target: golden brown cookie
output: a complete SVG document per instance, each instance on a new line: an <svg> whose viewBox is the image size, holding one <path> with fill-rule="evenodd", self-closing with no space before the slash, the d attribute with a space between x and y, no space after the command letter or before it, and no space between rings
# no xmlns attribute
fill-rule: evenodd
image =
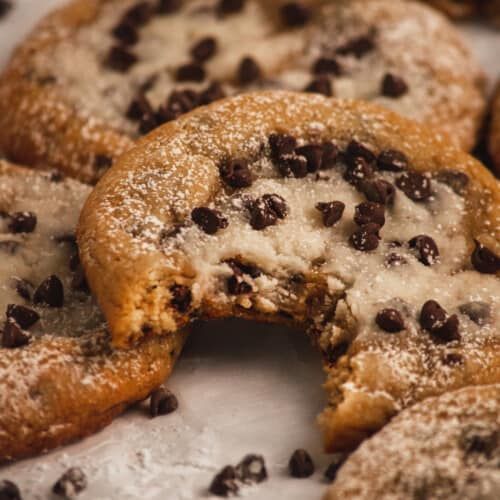
<svg viewBox="0 0 500 500"><path fill-rule="evenodd" d="M451 145L446 138L369 103L335 100L317 96L276 91L244 95L201 108L147 136L106 174L89 198L82 213L78 234L82 259L92 287L107 318L115 345L126 346L142 338L144 330L156 334L177 330L193 318L240 317L295 324L305 329L322 353L328 377L326 386L330 404L320 418L329 450L351 448L386 423L399 410L429 396L471 384L484 384L500 381L500 288L499 185L489 172L474 159Z"/></svg>
<svg viewBox="0 0 500 500"><path fill-rule="evenodd" d="M90 189L75 181L62 179L60 174L35 172L0 162L0 306L3 316L0 326L0 463L36 454L88 435L107 425L130 404L143 399L166 378L181 348L185 335L176 331L168 336L148 339L129 352L119 351L111 348L103 317L87 289L78 260L74 231L80 209Z"/></svg>
<svg viewBox="0 0 500 500"><path fill-rule="evenodd" d="M492 101L491 117L491 121L489 135L489 150L496 173L500 175L500 83L499 83Z"/></svg>
<svg viewBox="0 0 500 500"><path fill-rule="evenodd" d="M0 83L0 149L13 159L31 165L50 164L86 182L93 182L141 135L189 110L227 95L266 88L284 88L374 101L400 113L445 131L465 149L472 149L484 109L482 72L453 27L437 13L421 4L396 0L359 0L294 2L254 0L137 1L133 0L74 0L44 20L16 52Z"/></svg>
<svg viewBox="0 0 500 500"><path fill-rule="evenodd" d="M475 500L496 500L500 491L500 384L480 387L470 387L435 398L430 398L401 413L379 433L361 445L341 468L325 500L355 499L364 500L398 499Z"/></svg>

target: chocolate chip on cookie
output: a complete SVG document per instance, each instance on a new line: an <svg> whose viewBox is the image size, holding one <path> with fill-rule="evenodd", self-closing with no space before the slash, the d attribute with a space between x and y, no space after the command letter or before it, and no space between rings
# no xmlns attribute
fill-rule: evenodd
<svg viewBox="0 0 500 500"><path fill-rule="evenodd" d="M448 317L443 324L437 327L431 331L434 339L438 341L446 343L454 341L458 341L462 338L459 332L459 321L458 316L455 314Z"/></svg>
<svg viewBox="0 0 500 500"><path fill-rule="evenodd" d="M152 17L154 13L153 7L149 2L145 1L140 1L128 9L125 13L123 17L123 21L126 21L135 26L142 26L148 23Z"/></svg>
<svg viewBox="0 0 500 500"><path fill-rule="evenodd" d="M464 429L459 439L459 445L466 455L478 454L483 455L488 459L491 459L500 446L500 431L496 429L494 430L473 425Z"/></svg>
<svg viewBox="0 0 500 500"><path fill-rule="evenodd" d="M297 146L297 142L294 137L286 134L271 134L268 139L269 144L271 152L273 159L279 159L282 155L292 154L295 150Z"/></svg>
<svg viewBox="0 0 500 500"><path fill-rule="evenodd" d="M228 226L228 220L220 211L208 208L209 207L196 207L191 213L192 220L207 234L212 235L216 234L219 230L224 229Z"/></svg>
<svg viewBox="0 0 500 500"><path fill-rule="evenodd" d="M209 492L214 495L222 497L227 497L231 495L235 495L239 492L239 488L237 482L237 475L235 467L229 465L223 468L214 478L211 483L209 488Z"/></svg>
<svg viewBox="0 0 500 500"><path fill-rule="evenodd" d="M474 268L479 272L483 274L494 274L500 271L500 256L499 256L478 241L474 239L475 248L471 256L471 261Z"/></svg>
<svg viewBox="0 0 500 500"><path fill-rule="evenodd" d="M7 307L6 316L9 318L13 318L22 329L29 329L33 325L40 319L40 315L34 310L23 305L9 304Z"/></svg>
<svg viewBox="0 0 500 500"><path fill-rule="evenodd" d="M185 81L201 82L205 79L206 75L205 69L198 63L191 62L185 64L178 67L176 71L175 77L178 82L187 82Z"/></svg>
<svg viewBox="0 0 500 500"><path fill-rule="evenodd" d="M158 0L157 11L157 13L163 15L167 14L171 14L177 11L181 8L182 4L182 0Z"/></svg>
<svg viewBox="0 0 500 500"><path fill-rule="evenodd" d="M383 96L394 98L398 98L402 96L407 93L409 89L407 84L403 78L392 73L387 73L384 77L382 81L381 88L381 92Z"/></svg>
<svg viewBox="0 0 500 500"><path fill-rule="evenodd" d="M372 178L374 174L374 170L372 166L368 161L361 157L356 157L349 161L349 164L348 164L344 174L344 179L351 184L359 188L368 180Z"/></svg>
<svg viewBox="0 0 500 500"><path fill-rule="evenodd" d="M376 322L379 327L383 330L389 333L396 333L401 331L405 328L405 324L403 318L401 314L398 310L391 308L387 308L378 312L376 318Z"/></svg>
<svg viewBox="0 0 500 500"><path fill-rule="evenodd" d="M432 194L432 186L429 178L417 172L410 171L404 173L396 179L396 186L404 192L407 197L414 201L419 202L424 201L430 198Z"/></svg>
<svg viewBox="0 0 500 500"><path fill-rule="evenodd" d="M245 5L245 0L219 0L216 9L219 15L223 15L234 14L242 11Z"/></svg>
<svg viewBox="0 0 500 500"><path fill-rule="evenodd" d="M358 188L365 196L369 201L389 206L393 204L394 202L396 192L394 186L388 181L381 179L377 179L375 180L364 180L358 183Z"/></svg>
<svg viewBox="0 0 500 500"><path fill-rule="evenodd" d="M280 11L283 21L286 26L293 27L299 27L303 26L308 23L310 19L312 14L309 8L305 5L299 2L288 2L282 6Z"/></svg>
<svg viewBox="0 0 500 500"><path fill-rule="evenodd" d="M214 56L217 50L217 42L215 38L211 36L207 36L198 41L195 45L191 48L190 53L194 60L200 63L202 63L208 60Z"/></svg>
<svg viewBox="0 0 500 500"><path fill-rule="evenodd" d="M78 467L71 467L62 475L54 485L52 489L54 494L65 499L72 499L87 487L87 479L85 473Z"/></svg>
<svg viewBox="0 0 500 500"><path fill-rule="evenodd" d="M143 92L139 92L130 104L126 113L127 117L132 120L137 121L141 120L144 116L153 115L154 113L153 108L151 104Z"/></svg>
<svg viewBox="0 0 500 500"><path fill-rule="evenodd" d="M325 227L331 227L337 223L342 217L345 209L345 203L338 201L334 201L330 202L320 202L316 204L315 208L321 212L322 216L323 223Z"/></svg>
<svg viewBox="0 0 500 500"><path fill-rule="evenodd" d="M305 478L309 477L313 474L315 470L315 466L313 461L311 457L307 451L303 449L296 449L290 458L288 466L290 475L296 478Z"/></svg>
<svg viewBox="0 0 500 500"><path fill-rule="evenodd" d="M322 167L323 151L323 147L320 145L306 145L296 149L296 154L305 158L307 163L307 172L312 173L316 172Z"/></svg>
<svg viewBox="0 0 500 500"><path fill-rule="evenodd" d="M137 56L124 47L116 45L112 47L109 52L107 57L105 63L108 68L121 73L126 73L132 66L138 62Z"/></svg>
<svg viewBox="0 0 500 500"><path fill-rule="evenodd" d="M179 407L178 401L175 395L170 391L163 387L161 387L151 393L150 398L150 415L153 419L158 416L165 415L169 414L175 411Z"/></svg>
<svg viewBox="0 0 500 500"><path fill-rule="evenodd" d="M385 150L380 153L377 158L377 165L380 170L390 171L394 172L398 172L403 171L408 169L409 162L405 154L400 151L392 149L388 149L390 150Z"/></svg>
<svg viewBox="0 0 500 500"><path fill-rule="evenodd" d="M267 470L263 456L254 454L246 455L235 468L237 477L241 481L246 484L256 483L260 483L264 481L268 478Z"/></svg>
<svg viewBox="0 0 500 500"><path fill-rule="evenodd" d="M384 206L380 204L372 202L363 202L355 207L355 211L354 220L357 225L362 226L372 223L376 224L380 227L383 227L385 223L385 213Z"/></svg>
<svg viewBox="0 0 500 500"><path fill-rule="evenodd" d="M198 105L206 105L223 98L227 96L222 86L219 82L215 81L210 83L207 87L200 92L198 96Z"/></svg>
<svg viewBox="0 0 500 500"><path fill-rule="evenodd" d="M431 333L436 340L447 343L453 341L460 340L461 337L459 331L459 321L457 315L448 316L445 310L441 307L439 303L434 300L429 300L422 307L420 315L420 323L423 328Z"/></svg>
<svg viewBox="0 0 500 500"><path fill-rule="evenodd" d="M420 235L413 238L408 242L410 247L416 251L418 260L422 263L427 266L431 266L436 263L438 259L440 254L437 245L434 240L430 237L426 235Z"/></svg>
<svg viewBox="0 0 500 500"><path fill-rule="evenodd" d="M127 21L121 21L112 31L113 36L120 42L124 45L133 45L137 43L139 39L139 35L137 29L134 25Z"/></svg>
<svg viewBox="0 0 500 500"><path fill-rule="evenodd" d="M348 145L345 152L347 162L351 165L357 160L355 159L362 158L370 164L375 164L377 158L375 154L370 147L360 142L355 140L351 140Z"/></svg>
<svg viewBox="0 0 500 500"><path fill-rule="evenodd" d="M288 213L288 207L284 198L276 194L266 194L253 202L250 207L250 224L254 230L262 230L277 223L279 219L284 219Z"/></svg>
<svg viewBox="0 0 500 500"><path fill-rule="evenodd" d="M12 2L9 0L0 0L0 19L7 15L7 14L12 8Z"/></svg>
<svg viewBox="0 0 500 500"><path fill-rule="evenodd" d="M175 284L170 288L171 296L172 294L171 303L172 305L178 312L183 313L187 312L192 302L192 293L189 287L179 284Z"/></svg>
<svg viewBox="0 0 500 500"><path fill-rule="evenodd" d="M34 285L28 281L24 279L18 278L14 278L14 286L19 296L26 300L30 301L34 291Z"/></svg>
<svg viewBox="0 0 500 500"><path fill-rule="evenodd" d="M331 97L333 94L333 90L331 82L328 76L323 75L319 75L318 77L313 80L306 86L304 90L305 92L316 93L321 94L327 97Z"/></svg>
<svg viewBox="0 0 500 500"><path fill-rule="evenodd" d="M377 249L379 245L380 235L379 236L380 227L378 224L370 223L361 227L351 235L350 240L351 245L356 249L360 251L367 252Z"/></svg>
<svg viewBox="0 0 500 500"><path fill-rule="evenodd" d="M31 338L28 332L25 332L15 320L14 318L10 318L8 317L4 324L2 336L2 347L7 348L16 348L24 346L28 344Z"/></svg>
<svg viewBox="0 0 500 500"><path fill-rule="evenodd" d="M436 179L440 182L446 184L451 187L456 194L463 195L468 185L470 180L468 175L462 172L454 170L445 170L439 171L436 175Z"/></svg>
<svg viewBox="0 0 500 500"><path fill-rule="evenodd" d="M61 280L56 275L52 275L43 281L35 291L33 297L33 302L36 304L43 304L51 307L58 308L62 307L64 303L64 289Z"/></svg>
<svg viewBox="0 0 500 500"><path fill-rule="evenodd" d="M332 461L329 465L324 474L324 476L327 480L331 482L335 481L338 472L347 459L349 455L346 453L336 453Z"/></svg>
<svg viewBox="0 0 500 500"><path fill-rule="evenodd" d="M307 160L305 157L294 153L291 154L283 155L277 161L278 170L283 177L289 177L302 178L306 177L308 173Z"/></svg>
<svg viewBox="0 0 500 500"><path fill-rule="evenodd" d="M23 500L19 489L16 484L8 480L0 480L0 499L5 500ZM0 0L0 18L2 15L2 1Z"/></svg>
<svg viewBox="0 0 500 500"><path fill-rule="evenodd" d="M333 75L338 76L342 73L342 69L340 64L335 58L331 57L319 57L315 62L312 69L313 73L318 74L329 74Z"/></svg>
<svg viewBox="0 0 500 500"><path fill-rule="evenodd" d="M219 170L221 177L226 184L233 188L241 188L250 187L253 181L248 161L244 159L233 159L235 160L230 160L222 164L219 168Z"/></svg>
<svg viewBox="0 0 500 500"><path fill-rule="evenodd" d="M10 214L10 221L8 225L9 230L14 234L21 233L31 233L35 230L37 223L37 216L32 212L17 212Z"/></svg>
<svg viewBox="0 0 500 500"><path fill-rule="evenodd" d="M368 34L357 37L351 39L341 46L337 47L336 52L337 54L345 56L352 55L359 59L368 53L375 49L375 42L373 34Z"/></svg>
<svg viewBox="0 0 500 500"><path fill-rule="evenodd" d="M246 56L241 61L238 68L237 73L237 78L238 82L242 85L247 85L253 83L258 80L262 77L262 72L260 67L256 61L252 57Z"/></svg>

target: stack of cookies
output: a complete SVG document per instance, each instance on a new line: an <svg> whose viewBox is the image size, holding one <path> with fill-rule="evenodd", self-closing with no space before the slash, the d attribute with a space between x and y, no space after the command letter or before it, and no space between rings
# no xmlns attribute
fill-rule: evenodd
<svg viewBox="0 0 500 500"><path fill-rule="evenodd" d="M493 173L469 154L478 141L486 111L485 76L450 22L428 5L406 0L311 0L307 1L215 0L74 0L44 19L15 53L0 80L0 152L12 163L0 161L0 263L4 317L0 334L0 464L39 453L98 431L131 404L151 397L152 415L173 410L172 394L158 389L172 370L193 321L236 317L300 327L318 350L326 373L327 407L318 418L328 452L343 453L329 473L334 481L327 498L499 498L500 478L500 186ZM493 112L489 143L493 170L500 171L500 91ZM210 491L225 496L236 492L237 475L225 471ZM55 490L78 490L85 480L73 470ZM21 498L14 484L0 481L0 498ZM487 8L499 16L500 6L492 1ZM448 7L469 2L429 2Z"/></svg>

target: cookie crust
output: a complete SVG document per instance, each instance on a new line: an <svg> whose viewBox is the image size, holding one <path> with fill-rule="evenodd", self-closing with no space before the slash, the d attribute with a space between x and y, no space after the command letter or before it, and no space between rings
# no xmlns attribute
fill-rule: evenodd
<svg viewBox="0 0 500 500"><path fill-rule="evenodd" d="M48 16L18 49L3 76L0 87L0 149L10 158L21 163L37 166L50 164L85 182L95 182L114 159L132 146L136 134L130 133L130 124L124 129L88 110L85 95L79 103L66 94L67 87L75 84L75 74L65 81L57 82L58 47L65 43L75 43L79 32L100 21L102 13L117 0L75 0ZM291 45L300 47L291 51L282 64L290 65L290 61L301 60L321 31L331 29L345 37L351 32L357 37L362 27L364 31L382 26L381 33L387 30L387 40L378 56L388 70L405 73L412 72L409 95L400 98L380 98L377 84L372 88L363 90L368 78L361 73L354 85L347 79L333 80L334 91L339 97L374 98L392 109L445 131L467 151L473 147L484 109L483 74L452 26L425 6L412 2L377 0L366 10L363 1L351 2L342 1L322 8L327 9L313 23L312 27L284 33L283 40L289 35ZM299 83L287 84L287 76L282 83L274 76L282 70L271 65L268 71L265 62L260 61L272 82L265 85L301 90ZM275 19L278 3L263 2L269 20ZM397 39L398 28L403 18L412 33ZM110 34L105 31L102 43L111 45L113 41ZM36 60L45 55L48 62L41 69ZM235 85L232 77L222 74L221 81ZM413 54L411 65L406 68L408 53ZM289 69L296 72L305 69L291 65ZM121 10L131 3L117 2ZM413 40L411 47L404 46L408 38ZM315 8L324 1L309 2ZM334 24L342 20L346 20L346 26ZM358 64L354 58L345 65ZM248 88L235 86L238 92ZM248 90L256 90L259 86L249 86ZM452 87L457 94L449 94ZM135 82L128 87L139 87ZM259 60L259 51L253 59Z"/></svg>

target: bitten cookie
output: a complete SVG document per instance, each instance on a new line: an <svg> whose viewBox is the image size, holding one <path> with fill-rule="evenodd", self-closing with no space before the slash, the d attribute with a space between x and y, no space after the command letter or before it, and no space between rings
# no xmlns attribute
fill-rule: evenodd
<svg viewBox="0 0 500 500"><path fill-rule="evenodd" d="M131 351L121 352L111 348L102 315L88 291L78 260L74 231L80 208L91 189L75 181L61 179L59 174L29 171L0 161L0 306L3 316L0 328L0 463L36 454L93 433L108 424L131 403L143 399L164 380L169 373L183 343L183 333L174 332L165 338L158 337L146 340Z"/></svg>
<svg viewBox="0 0 500 500"><path fill-rule="evenodd" d="M500 175L500 83L499 83L492 101L491 120L489 139L489 149L492 160L497 173Z"/></svg>
<svg viewBox="0 0 500 500"><path fill-rule="evenodd" d="M297 324L307 331L322 353L328 377L326 385L331 403L320 418L329 449L349 449L378 429L399 410L429 396L467 385L500 381L500 291L499 184L482 165L433 132L368 103L327 99L321 96L274 91L239 96L196 110L148 136L105 175L88 199L81 216L78 235L84 268L107 318L116 345L127 346L143 336L144 331L158 334L179 329L193 318L240 317Z"/></svg>
<svg viewBox="0 0 500 500"><path fill-rule="evenodd" d="M361 445L341 468L334 483L324 500L337 500L351 498L362 500L398 499L405 498L447 500L496 500L500 491L500 384L480 387L472 387L449 393L437 398L431 398L403 412L378 434Z"/></svg>
<svg viewBox="0 0 500 500"><path fill-rule="evenodd" d="M136 138L196 107L236 93L266 88L286 88L342 97L372 100L400 113L445 131L465 149L473 148L484 107L482 88L483 75L456 31L441 15L421 4L398 0L312 1L305 3L298 2L246 0L156 0L138 2L130 0L75 0L46 19L17 51L0 84L0 149L13 159L32 165L48 163L87 182L94 182Z"/></svg>

